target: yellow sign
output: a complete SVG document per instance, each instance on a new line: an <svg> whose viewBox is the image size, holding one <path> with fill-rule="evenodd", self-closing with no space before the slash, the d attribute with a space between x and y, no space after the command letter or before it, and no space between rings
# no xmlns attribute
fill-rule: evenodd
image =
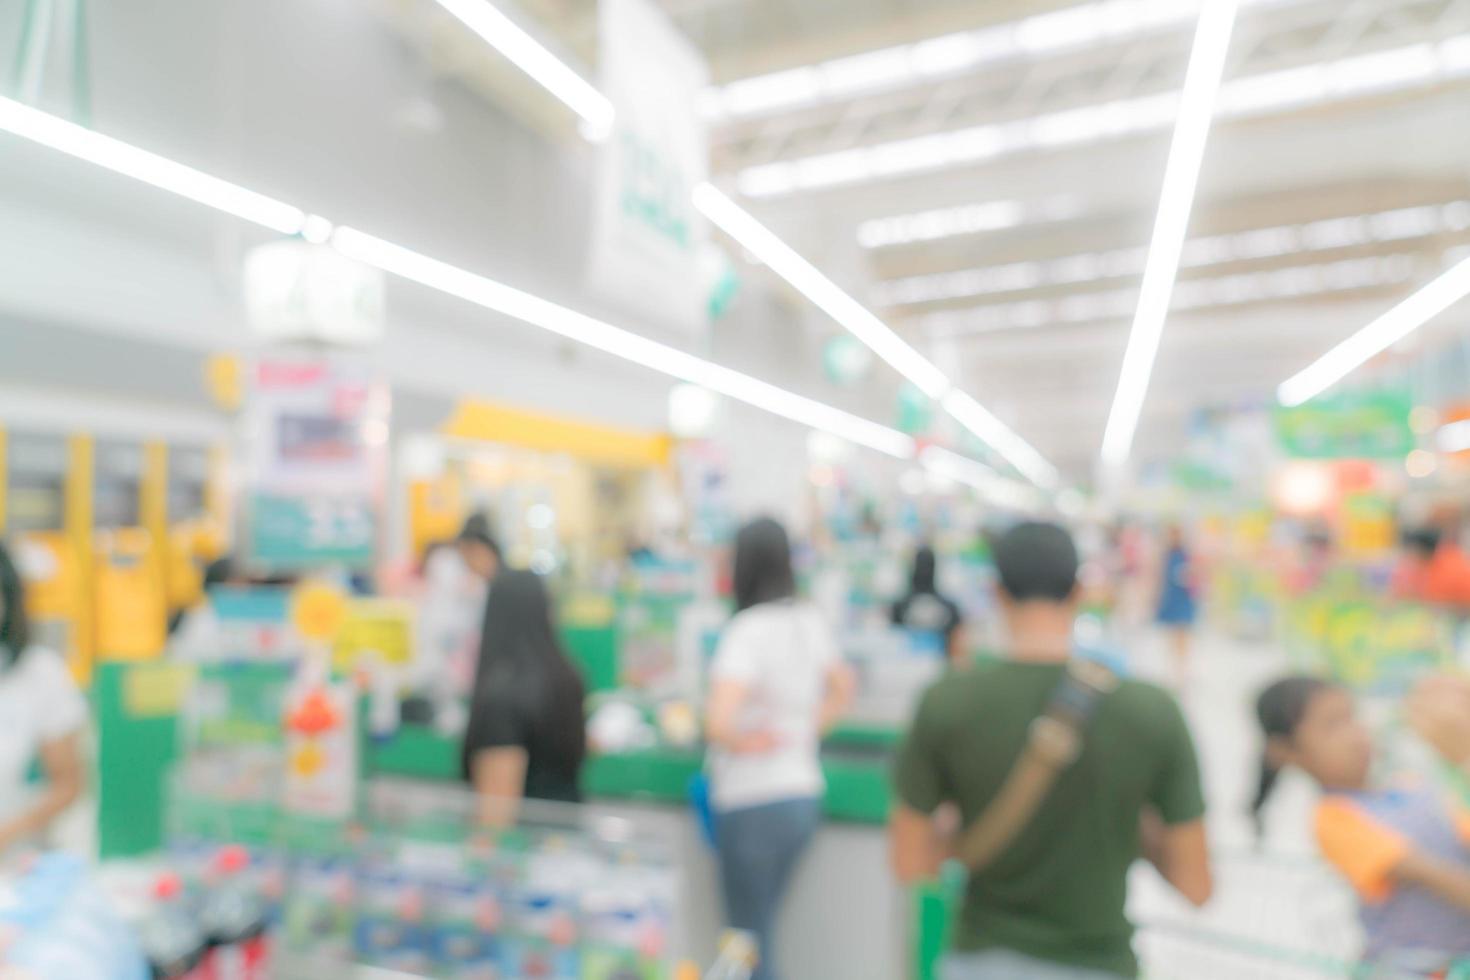
<svg viewBox="0 0 1470 980"><path fill-rule="evenodd" d="M476 400L466 400L458 404L453 414L442 424L441 431L450 437L520 446L544 452L565 453L590 462L629 467L654 467L667 465L674 441L668 434L624 429L544 414Z"/></svg>
<svg viewBox="0 0 1470 980"><path fill-rule="evenodd" d="M109 660L146 660L160 656L165 645L168 614L163 584L162 563L150 533L142 528L123 528L99 534L97 542L95 595L97 614L97 640L99 657Z"/></svg>
<svg viewBox="0 0 1470 980"><path fill-rule="evenodd" d="M384 664L403 666L411 662L414 652L414 625L413 608L409 603L393 600L367 599L351 602L346 621L338 634L334 650L334 668L341 673L350 672L362 657L370 654Z"/></svg>
<svg viewBox="0 0 1470 980"><path fill-rule="evenodd" d="M348 599L340 589L326 582L305 582L292 593L290 615L292 624L301 635L308 640L324 643L329 643L335 640L347 620Z"/></svg>
<svg viewBox="0 0 1470 980"><path fill-rule="evenodd" d="M455 474L444 474L434 479L413 481L409 487L410 532L414 557L421 560L430 544L453 540L465 518L464 495L461 482Z"/></svg>
<svg viewBox="0 0 1470 980"><path fill-rule="evenodd" d="M134 719L167 717L180 713L185 698L192 687L195 675L192 666L159 662L136 665L126 670L123 676L122 702L125 713Z"/></svg>
<svg viewBox="0 0 1470 980"><path fill-rule="evenodd" d="M240 359L232 354L216 354L209 358L205 366L205 382L209 393L218 406L227 411L236 411L243 402L243 383Z"/></svg>
<svg viewBox="0 0 1470 980"><path fill-rule="evenodd" d="M27 612L36 620L69 619L77 615L80 595L74 555L63 532L27 532L21 540L18 556L26 582Z"/></svg>

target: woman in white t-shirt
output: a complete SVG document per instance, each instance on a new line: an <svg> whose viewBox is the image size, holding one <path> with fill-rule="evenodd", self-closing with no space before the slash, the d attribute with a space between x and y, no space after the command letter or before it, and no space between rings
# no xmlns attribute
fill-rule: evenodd
<svg viewBox="0 0 1470 980"><path fill-rule="evenodd" d="M17 845L41 836L81 795L84 782L81 741L87 713L85 703L59 655L31 644L21 577L5 548L0 544L0 856ZM43 779L39 785L31 785L28 778L33 765L39 761Z"/></svg>
<svg viewBox="0 0 1470 980"><path fill-rule="evenodd" d="M826 623L814 605L797 600L789 540L782 526L766 518L743 527L736 538L733 578L737 612L725 630L714 660L707 716L708 762L712 802L717 813L719 858L726 909L732 927L752 932L759 942L761 962L752 980L775 980L773 928L792 873L818 827L825 785L819 759L821 739L852 699L854 683Z"/></svg>

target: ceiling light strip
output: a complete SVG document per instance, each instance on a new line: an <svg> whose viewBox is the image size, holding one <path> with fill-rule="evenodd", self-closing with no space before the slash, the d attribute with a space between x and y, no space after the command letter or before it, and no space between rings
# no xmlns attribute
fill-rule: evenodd
<svg viewBox="0 0 1470 980"><path fill-rule="evenodd" d="M952 416L1026 477L1045 487L1057 483L1057 472L1034 447L969 396L955 390L944 374L883 322L805 260L802 256L711 184L706 183L695 189L695 204L699 211L875 352L925 394L937 400Z"/></svg>
<svg viewBox="0 0 1470 980"><path fill-rule="evenodd" d="M348 227L338 227L331 242L343 254L397 276L456 297L681 380L694 383L731 398L899 458L912 457L915 447L914 439L902 433L618 327L566 307Z"/></svg>
<svg viewBox="0 0 1470 980"><path fill-rule="evenodd" d="M1464 259L1413 295L1326 353L1318 360L1283 383L1277 391L1281 403L1288 406L1300 405L1326 391L1363 365L1470 295L1470 259Z"/></svg>
<svg viewBox="0 0 1470 980"><path fill-rule="evenodd" d="M1042 488L1055 488L1059 481L1059 473L1043 456L971 396L959 390L952 390L943 400L944 409L973 434L990 446L1028 479Z"/></svg>
<svg viewBox="0 0 1470 980"><path fill-rule="evenodd" d="M709 220L789 283L811 302L851 333L929 397L939 399L951 385L942 371L792 248L712 184L704 183L694 189L694 206Z"/></svg>
<svg viewBox="0 0 1470 980"><path fill-rule="evenodd" d="M928 396L939 400L953 385L940 370L890 328L715 187L705 182L694 190L694 203L701 213L769 265L778 274ZM513 61L594 126L601 126L601 120L591 118L567 96L576 93L576 88L554 87L524 65L528 49L535 48L533 63L555 62L568 74L581 78L526 32L500 29L505 16L494 10L493 28L477 32L487 43ZM1037 469L1031 457L1039 457L1037 451L996 419L988 429L1002 431L1002 442L992 446L1025 473L1024 466ZM489 17L494 7L485 0L437 0L467 24L472 22L462 15Z"/></svg>
<svg viewBox="0 0 1470 980"><path fill-rule="evenodd" d="M910 458L915 452L914 440L905 434L651 340L519 290L438 261L351 228L333 228L325 219L11 100L0 97L0 129L283 234L297 234L311 228L345 255L674 377L687 380L769 412L900 458Z"/></svg>
<svg viewBox="0 0 1470 980"><path fill-rule="evenodd" d="M300 209L91 130L14 100L0 97L0 129L64 153L283 234L296 234L304 229L308 215Z"/></svg>
<svg viewBox="0 0 1470 980"><path fill-rule="evenodd" d="M919 463L931 473L944 479L967 486L979 492L984 499L996 505L1031 512L1039 509L1043 501L1033 487L1002 477L992 469L977 461L939 446L931 446L923 449L919 456Z"/></svg>
<svg viewBox="0 0 1470 980"><path fill-rule="evenodd" d="M549 50L545 45L491 4L477 0L437 0L438 4L583 119L595 136L610 132L616 113L612 102L590 82Z"/></svg>
<svg viewBox="0 0 1470 980"><path fill-rule="evenodd" d="M1129 456L1173 294L1208 137L1238 11L1238 0L1210 0L1200 16L1185 82L1139 302L1103 444L1102 457L1109 466L1120 467Z"/></svg>

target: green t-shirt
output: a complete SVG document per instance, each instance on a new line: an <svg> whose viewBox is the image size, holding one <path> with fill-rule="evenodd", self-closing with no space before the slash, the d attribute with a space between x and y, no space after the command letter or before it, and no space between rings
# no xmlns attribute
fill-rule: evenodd
<svg viewBox="0 0 1470 980"><path fill-rule="evenodd" d="M1131 947L1133 928L1125 913L1128 871L1140 854L1140 811L1152 805L1170 826L1200 820L1205 810L1196 753L1186 724L1174 698L1155 686L1127 680L1101 704L1078 761L1061 774L1028 827L991 867L970 880L956 932L956 948L965 953L1000 947L1047 961L1134 977L1139 968ZM898 756L895 778L899 799L915 810L930 814L943 803L957 804L966 827L975 821L998 791L1025 744L1032 721L1041 714L1064 673L1064 665L1006 662L979 666L945 677L926 693Z"/></svg>

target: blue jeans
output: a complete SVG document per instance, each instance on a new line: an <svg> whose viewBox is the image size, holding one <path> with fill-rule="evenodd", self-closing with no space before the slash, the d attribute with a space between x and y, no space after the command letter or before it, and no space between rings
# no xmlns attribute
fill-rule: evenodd
<svg viewBox="0 0 1470 980"><path fill-rule="evenodd" d="M1011 951L994 950L981 953L951 955L944 960L940 973L942 980L1121 980L1117 975L1041 961Z"/></svg>
<svg viewBox="0 0 1470 980"><path fill-rule="evenodd" d="M775 926L779 910L796 865L814 836L820 821L820 802L815 799L798 799L718 813L717 836L722 886L728 919L733 928L751 932L759 945L760 963L751 980L777 980L773 958Z"/></svg>

